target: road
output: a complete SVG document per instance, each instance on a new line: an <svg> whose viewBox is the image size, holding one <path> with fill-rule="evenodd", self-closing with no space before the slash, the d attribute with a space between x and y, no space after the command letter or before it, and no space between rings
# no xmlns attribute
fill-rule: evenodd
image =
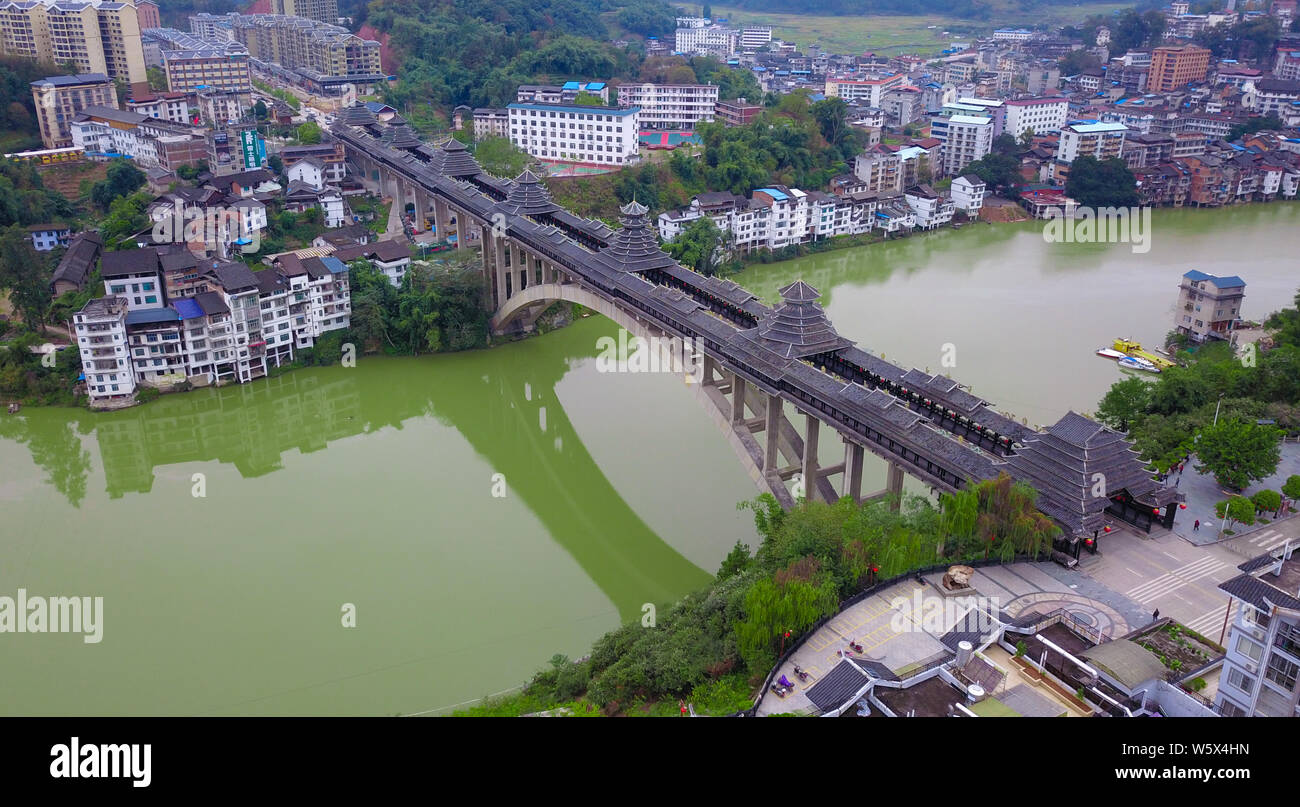
<svg viewBox="0 0 1300 807"><path fill-rule="evenodd" d="M1086 574L1113 591L1152 611L1157 610L1215 641L1222 639L1229 596L1217 588L1219 584L1240 574L1238 565L1290 540L1300 545L1300 517L1294 517L1212 545L1197 546L1168 531L1141 538L1127 531L1103 540L1101 553L1095 557L1083 556L1081 567Z"/></svg>

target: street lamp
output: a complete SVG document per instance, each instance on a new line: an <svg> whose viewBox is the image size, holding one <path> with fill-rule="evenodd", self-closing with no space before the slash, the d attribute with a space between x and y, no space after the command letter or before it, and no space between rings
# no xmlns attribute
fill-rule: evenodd
<svg viewBox="0 0 1300 807"><path fill-rule="evenodd" d="M1213 424L1215 426L1217 426L1217 421L1219 414L1221 403L1224 393L1220 393L1216 405L1216 411Z"/></svg>

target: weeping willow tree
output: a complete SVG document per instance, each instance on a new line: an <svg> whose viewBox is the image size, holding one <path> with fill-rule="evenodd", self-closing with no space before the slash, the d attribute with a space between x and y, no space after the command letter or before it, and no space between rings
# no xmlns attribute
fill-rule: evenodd
<svg viewBox="0 0 1300 807"><path fill-rule="evenodd" d="M738 651L751 670L761 670L769 667L777 655L785 632L791 633L790 641L796 638L823 617L838 611L839 595L833 579L820 571L820 564L810 558L797 562L804 567L784 570L769 578L760 579L749 589L744 598L745 618L734 625Z"/></svg>

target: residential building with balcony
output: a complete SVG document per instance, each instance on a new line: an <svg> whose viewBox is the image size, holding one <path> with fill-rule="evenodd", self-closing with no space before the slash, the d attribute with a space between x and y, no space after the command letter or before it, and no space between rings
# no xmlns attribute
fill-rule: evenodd
<svg viewBox="0 0 1300 807"><path fill-rule="evenodd" d="M618 105L639 108L638 124L641 129L690 130L700 123L713 121L720 88L715 85L673 85L646 83L622 84L618 89Z"/></svg>
<svg viewBox="0 0 1300 807"><path fill-rule="evenodd" d="M1222 716L1300 717L1300 580L1300 560L1293 557L1294 548L1289 541L1284 547L1240 564L1238 568L1243 573L1220 584L1219 588L1229 595L1236 611L1227 636L1225 658L1215 699L1215 708Z"/></svg>
<svg viewBox="0 0 1300 807"><path fill-rule="evenodd" d="M1127 128L1124 124L1093 121L1074 121L1062 127L1060 137L1057 159L1068 165L1081 156L1089 156L1101 160L1122 157Z"/></svg>
<svg viewBox="0 0 1300 807"><path fill-rule="evenodd" d="M132 400L136 387L127 342L126 320L129 309L126 301L118 297L111 296L90 300L73 318L73 327L81 357L87 392L92 405L102 406Z"/></svg>
<svg viewBox="0 0 1300 807"><path fill-rule="evenodd" d="M977 176L970 174L964 174L953 179L950 188L951 198L955 208L962 211L968 216L973 218L979 215L986 192L986 183Z"/></svg>
<svg viewBox="0 0 1300 807"><path fill-rule="evenodd" d="M1005 125L1005 132L1018 139L1027 131L1040 134L1060 131L1067 121L1069 102L1066 97L1042 97L1010 100L1004 102L1006 120Z"/></svg>
<svg viewBox="0 0 1300 807"><path fill-rule="evenodd" d="M635 106L626 108L515 103L508 105L510 138L514 145L534 157L560 162L623 165L634 163L639 159L638 128L640 108Z"/></svg>
<svg viewBox="0 0 1300 807"><path fill-rule="evenodd" d="M1184 274L1180 284L1176 312L1176 329L1198 343L1212 339L1229 340L1240 319L1240 314L1246 283L1238 276L1220 277L1193 270Z"/></svg>
<svg viewBox="0 0 1300 807"><path fill-rule="evenodd" d="M117 96L113 81L104 72L66 76L50 76L31 83L34 104L42 141L46 149L65 148L73 145L71 123L80 112L90 107L118 108Z"/></svg>

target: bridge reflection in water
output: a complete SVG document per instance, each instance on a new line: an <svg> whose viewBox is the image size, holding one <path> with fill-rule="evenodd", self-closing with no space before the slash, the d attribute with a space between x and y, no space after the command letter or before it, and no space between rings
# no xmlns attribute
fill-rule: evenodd
<svg viewBox="0 0 1300 807"><path fill-rule="evenodd" d="M92 464L73 433L94 434L110 498L153 491L159 468L187 463L228 463L247 479L282 471L285 451L318 452L347 439L405 427L418 418L433 418L459 433L487 467L504 476L509 498L519 500L615 606L623 620L640 619L643 603L667 603L712 577L659 537L626 502L591 456L557 397L555 387L574 365L595 355L595 331L609 326L594 320L537 340L485 351L418 359L362 357L356 368L331 367L299 370L253 383L165 396L144 406L112 413L88 413L75 410L40 410L41 426L28 428L26 416L5 418L2 436L29 443L34 435L64 435L56 447L48 439L33 448L33 457L74 507L80 505ZM370 478L357 483L358 506L376 514L375 531L383 531L382 511L410 504L383 501L385 466L343 469ZM428 485L449 486L463 478L463 469L439 462L441 445L429 444ZM430 494L437 507L493 507L490 479L482 479L483 501L455 502ZM258 525L231 518L232 529L256 530ZM311 507L310 501L285 499L285 508ZM52 429L48 417L67 417L67 422ZM429 523L429 540L438 541L437 523Z"/></svg>

